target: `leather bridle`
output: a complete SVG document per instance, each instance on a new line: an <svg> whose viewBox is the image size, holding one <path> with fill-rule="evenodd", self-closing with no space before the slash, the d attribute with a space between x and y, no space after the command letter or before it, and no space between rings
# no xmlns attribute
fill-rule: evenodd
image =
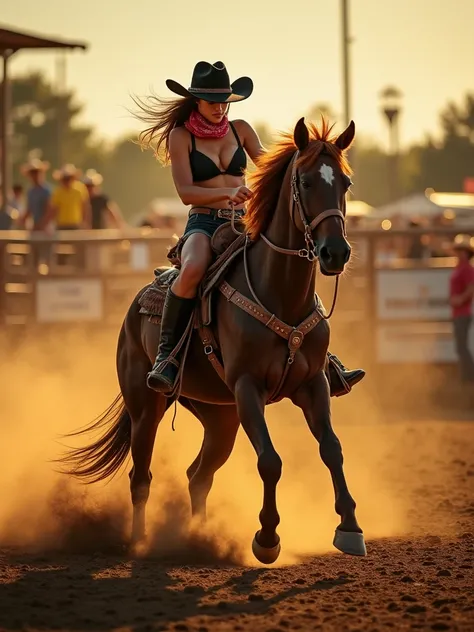
<svg viewBox="0 0 474 632"><path fill-rule="evenodd" d="M259 235L266 244L276 252L286 255L298 256L307 259L312 264L318 257L317 248L313 238L313 231L326 219L330 217L336 217L341 220L343 228L344 236L346 236L345 223L345 214L339 209L328 209L319 213L313 220L309 221L302 205L299 188L299 176L297 166L297 161L300 152L297 150L294 155L291 162L292 167L291 182L290 216L297 229L300 230L295 221L295 207L297 208L303 227L306 248L296 250L284 248L278 246L272 242L262 233ZM264 309L266 309L257 296L251 282L248 267L247 258L248 236L244 248L243 257L246 280L250 291L256 303ZM338 292L339 276L337 274L335 282L335 287L332 305L328 314L321 317L327 321L333 314L336 304ZM231 227L234 233L238 235L241 233L235 228L235 215L233 205L232 207Z"/></svg>
<svg viewBox="0 0 474 632"><path fill-rule="evenodd" d="M304 210L299 189L299 176L297 166L297 161L300 152L297 150L292 159L291 187L290 210L290 215L295 226L299 228L295 221L295 206L297 210L303 226L303 231L306 247L301 249L295 250L280 247L270 241L265 235L261 234L260 235L264 242L274 250L282 254L298 256L307 259L312 263L318 258L317 248L313 238L313 231L326 219L330 217L337 217L341 220L344 231L344 235L346 235L345 226L345 217L343 213L340 209L328 209L319 213L311 222L308 218Z"/></svg>

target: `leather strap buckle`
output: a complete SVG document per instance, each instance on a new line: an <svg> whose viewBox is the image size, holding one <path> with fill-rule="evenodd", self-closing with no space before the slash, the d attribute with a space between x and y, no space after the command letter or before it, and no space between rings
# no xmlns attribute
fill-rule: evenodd
<svg viewBox="0 0 474 632"><path fill-rule="evenodd" d="M304 336L304 334L300 331L298 329L294 329L290 334L289 336L288 343L289 348L291 351L295 351L299 349L303 342Z"/></svg>
<svg viewBox="0 0 474 632"><path fill-rule="evenodd" d="M235 220L236 219L241 219L245 213L241 210L237 210L233 211L230 209L218 209L216 215L218 218L231 220L234 215Z"/></svg>
<svg viewBox="0 0 474 632"><path fill-rule="evenodd" d="M204 346L204 354L207 356L211 355L214 351L214 350L211 344Z"/></svg>

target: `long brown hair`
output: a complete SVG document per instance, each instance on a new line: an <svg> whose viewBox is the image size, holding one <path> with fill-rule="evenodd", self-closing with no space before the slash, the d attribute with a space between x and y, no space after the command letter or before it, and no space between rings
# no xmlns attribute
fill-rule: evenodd
<svg viewBox="0 0 474 632"><path fill-rule="evenodd" d="M196 99L192 96L179 98L165 99L153 94L145 99L131 96L139 110L132 113L138 119L149 126L138 134L138 144L144 149L153 148L157 157L165 164L170 162L169 143L171 131L176 127L182 127L196 107Z"/></svg>
<svg viewBox="0 0 474 632"><path fill-rule="evenodd" d="M248 233L254 239L267 228L277 204L284 175L297 148L294 142L293 133L283 133L275 144L273 149L262 154L257 160L257 170L250 175L249 187L253 190L253 195L247 204L247 209L244 219ZM334 144L337 138L327 120L323 116L320 128L312 124L307 127L310 134L310 143L298 159L297 166L312 165L323 151L335 159L341 171L347 175L351 175L351 168L344 153Z"/></svg>

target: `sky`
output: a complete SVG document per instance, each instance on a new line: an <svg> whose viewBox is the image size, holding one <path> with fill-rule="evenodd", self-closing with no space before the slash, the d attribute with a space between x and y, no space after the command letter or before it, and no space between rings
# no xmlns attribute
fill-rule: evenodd
<svg viewBox="0 0 474 632"><path fill-rule="evenodd" d="M164 82L171 77L188 87L195 62L200 60L225 62L233 81L244 74L253 78L255 93L246 101L233 106L231 116L245 119L254 124L262 122L277 130L288 129L316 103L329 102L338 115L338 128L343 126L341 15L340 0L244 0L221 2L190 0L84 0L76 4L57 0L1 2L0 24L63 38L84 40L90 45L87 52L72 52L67 54L67 86L76 88L79 99L86 105L83 118L96 126L101 135L111 138L138 127L126 109L133 106L130 95L145 96L151 89L163 96L171 96ZM349 0L352 43L350 51L352 115L359 133L386 145L388 138L387 124L380 112L380 91L388 85L396 85L403 93L400 133L402 146L437 130L439 113L449 99L460 102L466 92L474 89L474 0ZM12 75L41 68L54 80L57 52L22 52L13 57L10 65Z"/></svg>

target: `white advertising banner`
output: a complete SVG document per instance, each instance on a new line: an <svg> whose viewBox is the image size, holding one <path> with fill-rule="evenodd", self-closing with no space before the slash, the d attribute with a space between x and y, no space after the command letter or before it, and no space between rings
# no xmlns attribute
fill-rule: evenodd
<svg viewBox="0 0 474 632"><path fill-rule="evenodd" d="M421 320L442 321L451 319L451 312L449 304L449 279L452 272L452 268L434 268L430 269L390 270L377 270L376 284L377 298L377 318L381 320L397 320L406 321Z"/></svg>
<svg viewBox="0 0 474 632"><path fill-rule="evenodd" d="M36 314L37 322L44 323L75 322L83 322L100 321L103 316L103 300L102 283L100 279L69 279L59 280L46 279L37 281L36 288Z"/></svg>

